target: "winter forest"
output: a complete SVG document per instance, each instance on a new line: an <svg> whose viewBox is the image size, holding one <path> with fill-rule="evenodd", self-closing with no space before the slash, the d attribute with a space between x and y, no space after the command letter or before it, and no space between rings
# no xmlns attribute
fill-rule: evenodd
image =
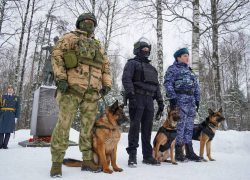
<svg viewBox="0 0 250 180"><path fill-rule="evenodd" d="M74 31L77 17L84 12L91 12L95 14L98 24L95 30L95 38L101 42L109 56L112 80L112 90L105 98L109 105L117 99L122 103L122 97L120 93L123 88L121 82L123 68L127 60L133 57L133 45L141 36L149 39L152 45L150 59L158 71L162 94L165 100L165 109L169 103L163 86L163 79L166 69L174 62L173 53L180 48L185 47L190 51L190 67L195 70L201 94L201 103L199 113L199 120L203 121L208 115L208 108L218 110L221 106L226 120L221 129L243 131L250 130L250 23L250 0L0 0L0 94L5 94L7 85L12 83L15 87L15 92L21 99L21 114L15 129L30 129L31 115L33 103L34 91L43 84L43 68L49 51L42 49L45 45L54 45L53 40L56 35L60 37L65 33ZM80 125L77 116L71 127L79 131ZM154 130L158 129L164 118L159 122L154 122ZM123 131L127 131L127 126L124 126ZM159 108L155 105L155 111Z"/></svg>

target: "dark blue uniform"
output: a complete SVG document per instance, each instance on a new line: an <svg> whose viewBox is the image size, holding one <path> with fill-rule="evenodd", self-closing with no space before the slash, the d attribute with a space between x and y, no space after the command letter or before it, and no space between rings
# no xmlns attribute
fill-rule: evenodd
<svg viewBox="0 0 250 180"><path fill-rule="evenodd" d="M140 123L141 125L141 131L142 147L143 159L146 159L152 157L152 147L150 143L151 139L151 133L153 121L154 111L154 107L153 100L156 99L158 104L163 102L159 86L156 68L149 64L150 60L137 55L134 59L130 59L125 66L123 74L122 81L127 97L128 98L134 96L137 102L136 108L132 107L129 103L130 128L128 136L128 146L126 149L128 154L134 153L135 154L137 153L137 149L139 146L139 139ZM157 81L156 83L151 83L150 80L147 83L144 76L147 76L146 71L151 68L151 73L156 73L156 77ZM150 79L152 77L146 77Z"/></svg>
<svg viewBox="0 0 250 180"><path fill-rule="evenodd" d="M13 95L9 97L8 95L1 95L0 100L0 107L1 105L0 114L0 146L2 146L3 144L3 134L7 134L4 136L9 136L10 134L14 132L15 122L15 118L19 118L20 110L20 100L18 96ZM4 144L6 147L9 139L5 139L7 138L5 137Z"/></svg>
<svg viewBox="0 0 250 180"><path fill-rule="evenodd" d="M189 68L187 64L181 62L175 61L172 66L169 67L164 77L164 85L166 89L167 94L170 99L177 99L177 104L179 108L179 112L181 117L182 117L181 121L178 121L177 128L177 135L176 144L180 144L183 142L186 144L192 143L192 138L193 126L195 114L196 101L200 101L200 95L196 77L193 71Z"/></svg>

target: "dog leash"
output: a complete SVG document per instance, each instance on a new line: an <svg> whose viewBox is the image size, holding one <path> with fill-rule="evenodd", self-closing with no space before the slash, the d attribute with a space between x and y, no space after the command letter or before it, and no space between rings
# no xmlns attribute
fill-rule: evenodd
<svg viewBox="0 0 250 180"><path fill-rule="evenodd" d="M101 96L101 97L105 106L106 109L108 107L103 94L101 93L100 92Z"/></svg>

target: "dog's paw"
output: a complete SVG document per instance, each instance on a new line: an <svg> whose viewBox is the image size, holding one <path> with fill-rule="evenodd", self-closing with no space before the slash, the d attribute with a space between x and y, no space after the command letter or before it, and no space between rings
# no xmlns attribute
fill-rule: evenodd
<svg viewBox="0 0 250 180"><path fill-rule="evenodd" d="M118 172L122 172L124 170L121 168L114 168L113 167L114 171Z"/></svg>
<svg viewBox="0 0 250 180"><path fill-rule="evenodd" d="M164 160L164 162L171 163L173 162L170 160Z"/></svg>
<svg viewBox="0 0 250 180"><path fill-rule="evenodd" d="M213 161L217 161L215 159L211 158L208 160Z"/></svg>
<svg viewBox="0 0 250 180"><path fill-rule="evenodd" d="M173 165L178 165L178 163L176 162L172 162Z"/></svg>
<svg viewBox="0 0 250 180"><path fill-rule="evenodd" d="M111 174L113 173L113 171L109 169L103 169L103 172Z"/></svg>
<svg viewBox="0 0 250 180"><path fill-rule="evenodd" d="M204 158L203 161L205 162L209 162Z"/></svg>

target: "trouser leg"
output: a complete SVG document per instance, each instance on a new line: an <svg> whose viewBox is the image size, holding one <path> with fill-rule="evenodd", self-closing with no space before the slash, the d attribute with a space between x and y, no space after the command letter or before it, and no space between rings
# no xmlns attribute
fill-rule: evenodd
<svg viewBox="0 0 250 180"><path fill-rule="evenodd" d="M181 119L182 120L178 121L177 126L177 135L176 142L175 144L177 145L182 144L184 137L184 129L186 121L187 116L181 108L179 108L179 112Z"/></svg>
<svg viewBox="0 0 250 180"><path fill-rule="evenodd" d="M80 99L76 96L72 94L68 93L63 93L59 92L56 99L57 99L57 103L59 104L59 116L58 121L55 128L54 128L51 140L51 148L50 148L52 156L52 161L55 162L62 162L65 155L65 152L68 147L69 133L71 125L75 117Z"/></svg>
<svg viewBox="0 0 250 180"><path fill-rule="evenodd" d="M130 127L128 135L128 147L126 149L128 154L134 153L135 154L137 153L137 149L139 146L139 141L140 123L141 119L143 115L143 110L139 109L129 108L130 123Z"/></svg>
<svg viewBox="0 0 250 180"><path fill-rule="evenodd" d="M186 144L192 143L193 128L194 124L194 117L187 117L186 123L184 129L184 135L183 142Z"/></svg>
<svg viewBox="0 0 250 180"><path fill-rule="evenodd" d="M94 123L95 125L97 107L98 103L98 94L97 92L94 92L90 93L85 93L84 99L83 100L80 104L79 107L80 111L81 129L80 135L79 138L79 148L82 153L82 159L85 160L92 160L93 158L92 141L93 131Z"/></svg>
<svg viewBox="0 0 250 180"><path fill-rule="evenodd" d="M10 134L11 133L5 133L5 135L3 147L6 148L7 148L8 142L9 142Z"/></svg>
<svg viewBox="0 0 250 180"><path fill-rule="evenodd" d="M4 133L0 133L0 150L3 146L4 136Z"/></svg>
<svg viewBox="0 0 250 180"><path fill-rule="evenodd" d="M142 145L142 149L143 159L147 159L151 157L152 157L152 152L151 137L151 133L152 129L153 121L154 112L153 111L149 111L146 109L145 108L141 122L141 133Z"/></svg>

